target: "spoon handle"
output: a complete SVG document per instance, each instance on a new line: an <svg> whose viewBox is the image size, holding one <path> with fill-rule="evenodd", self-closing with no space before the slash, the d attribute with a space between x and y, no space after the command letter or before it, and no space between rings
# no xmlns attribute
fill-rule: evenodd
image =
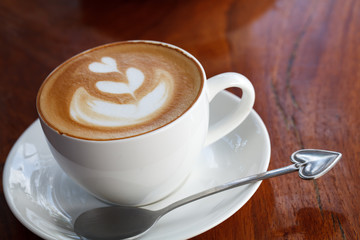
<svg viewBox="0 0 360 240"><path fill-rule="evenodd" d="M276 169L261 173L253 175L232 181L219 186L214 187L198 193L190 196L178 201L173 203L166 207L160 210L163 215L170 211L181 206L186 204L203 198L217 193L244 185L251 183L282 175L293 172L298 171L299 169L297 164L293 164L288 166Z"/></svg>

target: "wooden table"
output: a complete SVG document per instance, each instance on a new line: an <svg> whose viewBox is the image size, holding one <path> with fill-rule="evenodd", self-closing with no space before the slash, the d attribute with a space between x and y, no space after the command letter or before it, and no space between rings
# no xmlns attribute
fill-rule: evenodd
<svg viewBox="0 0 360 240"><path fill-rule="evenodd" d="M149 0L120 1L70 0L35 0L31 1L11 0L1 0L0 5L0 161L2 170L10 149L22 133L37 117L35 102L37 91L44 78L59 64L71 56L89 48L109 42L133 39L146 39L157 40L177 45L192 53L201 61L209 77L219 73L230 71L242 73L252 81L257 95L254 108L262 118L269 132L272 146L270 170L287 165L292 151L304 148L319 148L343 152L343 158L333 170L318 180L302 181L294 174L264 181L253 197L236 213L224 222L193 239L360 239L360 206L359 202L360 158L360 0L327 0L321 1L299 0L259 0L255 1L237 0L208 1L194 0L173 1ZM2 190L0 197L0 239L38 239L38 237L24 227L14 216L7 205Z"/></svg>

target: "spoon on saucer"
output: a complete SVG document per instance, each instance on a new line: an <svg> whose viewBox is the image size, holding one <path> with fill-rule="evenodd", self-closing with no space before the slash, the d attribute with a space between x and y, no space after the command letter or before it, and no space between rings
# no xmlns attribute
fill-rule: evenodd
<svg viewBox="0 0 360 240"><path fill-rule="evenodd" d="M97 208L82 213L76 220L74 224L74 230L78 235L87 239L101 240L120 239L131 239L136 238L146 233L162 216L175 209L186 204L223 191L247 184L297 171L299 171L300 178L307 180L315 179L327 173L342 157L341 153L331 151L312 149L304 149L294 152L291 156L292 165L246 177L220 185L190 196L173 203L162 209L154 211L139 207L123 206L113 206Z"/></svg>

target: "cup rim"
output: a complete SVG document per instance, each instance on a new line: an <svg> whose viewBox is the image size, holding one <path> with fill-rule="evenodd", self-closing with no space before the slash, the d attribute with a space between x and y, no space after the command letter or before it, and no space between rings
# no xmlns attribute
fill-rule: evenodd
<svg viewBox="0 0 360 240"><path fill-rule="evenodd" d="M38 116L42 123L46 125L50 129L57 134L67 138L79 141L90 142L110 142L129 139L133 139L154 134L158 133L159 131L163 131L167 128L170 127L180 120L185 117L198 101L205 90L206 74L204 69L200 62L191 54L185 50L175 45L159 41L149 40L129 40L125 41L120 41L108 43L91 48L83 51L71 57L60 64L54 69L50 72L42 83L37 93L36 102L36 108ZM102 139L89 139L62 133L59 131L47 121L45 119L40 112L40 102L39 100L42 89L49 78L57 71L65 65L74 59L78 57L101 48L110 47L115 45L124 44L130 44L132 43L138 43L151 44L168 48L172 49L189 58L195 64L198 69L200 73L201 79L200 87L197 95L193 101L183 113L171 121L170 121L163 125L145 132L134 135L116 138Z"/></svg>

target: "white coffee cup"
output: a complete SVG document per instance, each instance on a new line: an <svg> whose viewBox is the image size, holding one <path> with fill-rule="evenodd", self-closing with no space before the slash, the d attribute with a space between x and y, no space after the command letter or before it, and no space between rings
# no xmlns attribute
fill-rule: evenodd
<svg viewBox="0 0 360 240"><path fill-rule="evenodd" d="M39 114L42 127L52 153L54 157L61 167L69 176L95 196L105 201L117 204L138 206L152 203L164 198L176 190L186 179L190 173L203 147L213 143L227 134L239 125L248 115L253 107L255 96L253 87L249 80L241 74L229 72L218 75L206 80L205 71L197 59L187 52L175 46L164 43L149 41L142 41L161 45L168 48L176 49L191 58L200 70L203 77L203 82L198 97L189 109L177 119L160 128L141 135L121 139L100 141L81 139L60 134L46 123ZM229 87L236 87L242 89L242 98L239 107L216 123L209 127L209 104L216 94Z"/></svg>

